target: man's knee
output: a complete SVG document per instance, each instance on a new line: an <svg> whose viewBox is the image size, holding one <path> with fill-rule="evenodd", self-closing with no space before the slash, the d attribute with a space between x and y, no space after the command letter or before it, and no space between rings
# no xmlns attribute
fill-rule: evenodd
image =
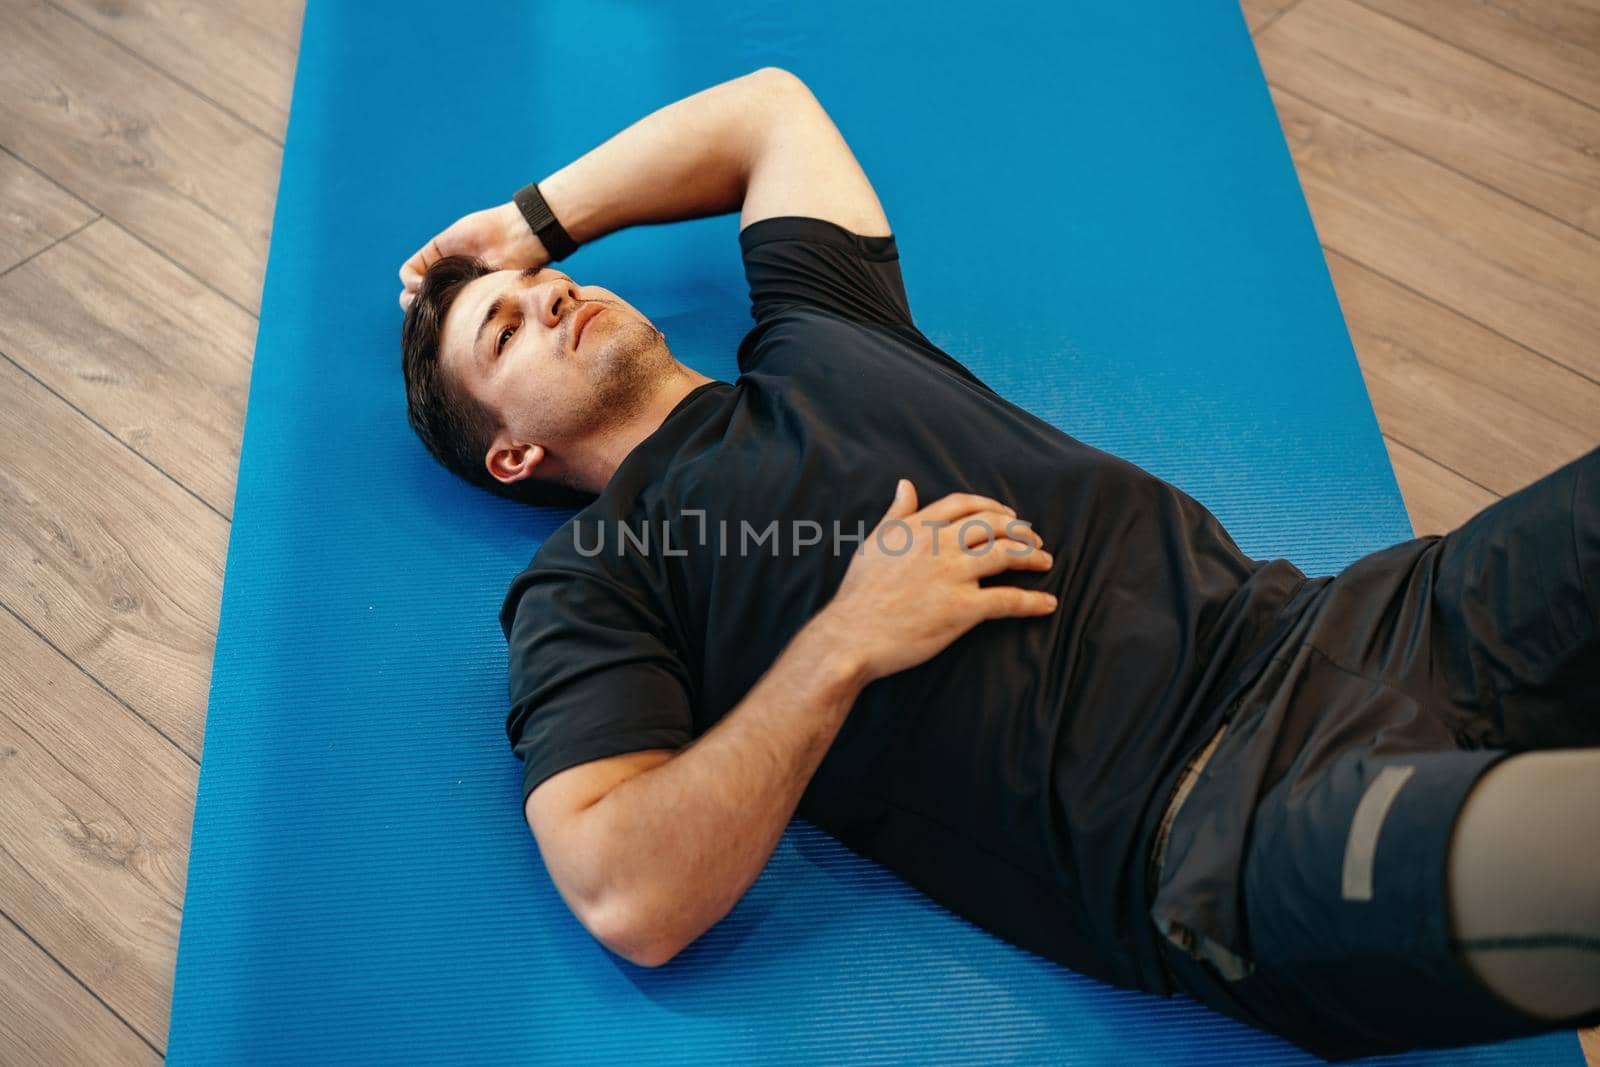
<svg viewBox="0 0 1600 1067"><path fill-rule="evenodd" d="M1453 944L1470 972L1502 1000L1535 1018L1551 1020L1579 1018L1600 1010L1600 855L1594 850L1600 827L1600 748L1521 753L1491 766L1471 791L1457 816L1451 838L1446 874L1448 918Z"/></svg>

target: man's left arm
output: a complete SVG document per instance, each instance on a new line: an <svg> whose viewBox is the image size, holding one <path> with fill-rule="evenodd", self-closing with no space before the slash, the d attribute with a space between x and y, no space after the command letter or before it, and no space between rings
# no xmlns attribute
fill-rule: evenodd
<svg viewBox="0 0 1600 1067"><path fill-rule="evenodd" d="M741 211L741 229L759 220L781 215L812 216L865 236L886 235L891 231L874 189L826 111L798 76L769 66L709 88L652 112L538 183L546 203L572 239L581 245L628 226L676 221ZM544 266L551 257L512 201L462 217L419 249L400 270L402 307L409 304L428 265L445 255L464 254L481 257L497 270Z"/></svg>

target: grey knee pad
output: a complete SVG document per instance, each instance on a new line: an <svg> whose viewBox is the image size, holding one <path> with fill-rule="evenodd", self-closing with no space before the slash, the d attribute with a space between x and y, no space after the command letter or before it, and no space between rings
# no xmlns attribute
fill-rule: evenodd
<svg viewBox="0 0 1600 1067"><path fill-rule="evenodd" d="M1447 865L1447 894L1452 942L1471 972L1501 999L1522 1012L1547 1021L1574 1018L1600 1010L1600 752L1599 748L1530 752L1512 756L1490 768L1469 795L1456 820Z"/></svg>

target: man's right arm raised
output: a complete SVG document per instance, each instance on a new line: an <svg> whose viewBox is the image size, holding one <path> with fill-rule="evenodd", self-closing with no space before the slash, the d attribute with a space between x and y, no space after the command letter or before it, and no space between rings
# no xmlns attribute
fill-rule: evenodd
<svg viewBox="0 0 1600 1067"><path fill-rule="evenodd" d="M876 194L829 115L801 79L778 67L765 67L698 92L651 112L538 182L541 195L570 237L581 246L624 227L700 218L742 210L740 227L779 214L810 215L864 234L887 235L889 228ZM463 216L428 241L402 264L400 304L407 307L429 266L445 255L472 254L496 270L544 267L551 257L510 200Z"/></svg>

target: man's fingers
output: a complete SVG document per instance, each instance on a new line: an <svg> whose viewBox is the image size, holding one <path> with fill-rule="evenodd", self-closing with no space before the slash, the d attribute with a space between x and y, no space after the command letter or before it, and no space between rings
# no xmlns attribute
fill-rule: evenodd
<svg viewBox="0 0 1600 1067"><path fill-rule="evenodd" d="M402 308L408 308L420 287L423 276L432 264L444 257L436 236L409 258L399 271L399 277L403 287L399 300Z"/></svg>
<svg viewBox="0 0 1600 1067"><path fill-rule="evenodd" d="M444 257L437 235L408 259L399 271L400 281L409 289L413 289L420 285L421 279L431 265Z"/></svg>
<svg viewBox="0 0 1600 1067"><path fill-rule="evenodd" d="M1026 543L1002 538L986 548L969 548L965 550L969 563L969 574L979 577L986 577L1008 570L1048 571L1053 565L1053 555L1046 550Z"/></svg>
<svg viewBox="0 0 1600 1067"><path fill-rule="evenodd" d="M1030 617L1050 614L1058 608L1057 599L1053 594L1010 586L997 585L981 588L978 592L978 602L981 615L986 620L1010 617Z"/></svg>
<svg viewBox="0 0 1600 1067"><path fill-rule="evenodd" d="M987 511L963 517L951 524L960 545L970 549L980 547L1000 539L1008 538L1014 541L1025 541L1036 547L1043 547L1042 539L1025 522L1006 512Z"/></svg>
<svg viewBox="0 0 1600 1067"><path fill-rule="evenodd" d="M999 511L1013 518L1016 513L1013 509L994 499L970 493L952 493L930 504L923 511L919 519L936 522L953 522L979 511Z"/></svg>
<svg viewBox="0 0 1600 1067"><path fill-rule="evenodd" d="M407 288L414 288L420 285L421 278L426 269L425 250L418 250L402 267L399 272L400 281Z"/></svg>
<svg viewBox="0 0 1600 1067"><path fill-rule="evenodd" d="M897 481L895 495L881 521L888 521L898 519L902 520L916 511L917 507L917 496L914 485L908 479L902 478Z"/></svg>

